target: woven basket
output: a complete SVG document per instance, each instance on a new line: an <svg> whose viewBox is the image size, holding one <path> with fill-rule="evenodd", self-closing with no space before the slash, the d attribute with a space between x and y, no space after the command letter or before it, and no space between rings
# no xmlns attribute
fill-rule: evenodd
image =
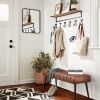
<svg viewBox="0 0 100 100"><path fill-rule="evenodd" d="M45 84L45 76L42 71L41 73L36 72L34 73L35 83L38 84Z"/></svg>

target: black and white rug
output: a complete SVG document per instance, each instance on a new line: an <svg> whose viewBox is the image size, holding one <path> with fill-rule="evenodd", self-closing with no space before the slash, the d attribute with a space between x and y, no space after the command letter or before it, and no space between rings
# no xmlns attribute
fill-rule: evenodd
<svg viewBox="0 0 100 100"><path fill-rule="evenodd" d="M50 97L45 94L46 93L41 93L34 91L34 88L21 87L17 87L17 88L2 89L0 89L0 100L56 100L52 97Z"/></svg>

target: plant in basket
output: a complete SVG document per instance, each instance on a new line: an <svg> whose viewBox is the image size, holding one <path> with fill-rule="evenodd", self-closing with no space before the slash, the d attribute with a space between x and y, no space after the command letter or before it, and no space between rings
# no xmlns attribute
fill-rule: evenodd
<svg viewBox="0 0 100 100"><path fill-rule="evenodd" d="M37 57L33 57L32 63L32 67L34 71L34 75L36 83L40 84L44 84L45 80L45 76L43 75L43 71L46 70L48 70L52 67L53 61L48 53L42 52L44 51L39 52L39 54Z"/></svg>
<svg viewBox="0 0 100 100"><path fill-rule="evenodd" d="M78 10L79 8L79 1L77 0L70 0L71 8L71 10Z"/></svg>

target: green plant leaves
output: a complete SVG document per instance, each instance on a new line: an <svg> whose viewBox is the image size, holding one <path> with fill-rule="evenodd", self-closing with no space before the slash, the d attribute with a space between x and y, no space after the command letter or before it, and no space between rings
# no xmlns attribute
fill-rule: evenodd
<svg viewBox="0 0 100 100"><path fill-rule="evenodd" d="M76 0L71 0L70 3L73 4L78 4L78 1Z"/></svg>
<svg viewBox="0 0 100 100"><path fill-rule="evenodd" d="M41 72L46 69L50 69L53 63L53 61L48 53L46 53L42 51L41 51L37 57L33 58L32 63L32 67L34 71L35 69L35 71L40 73Z"/></svg>

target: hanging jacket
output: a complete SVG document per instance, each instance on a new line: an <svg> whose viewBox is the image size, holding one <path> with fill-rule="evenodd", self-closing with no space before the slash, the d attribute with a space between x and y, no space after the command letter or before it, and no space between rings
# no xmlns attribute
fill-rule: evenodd
<svg viewBox="0 0 100 100"><path fill-rule="evenodd" d="M62 57L64 54L65 47L64 44L63 38L64 30L60 27L58 27L55 32L54 34L54 38L53 49L53 57L56 58Z"/></svg>

